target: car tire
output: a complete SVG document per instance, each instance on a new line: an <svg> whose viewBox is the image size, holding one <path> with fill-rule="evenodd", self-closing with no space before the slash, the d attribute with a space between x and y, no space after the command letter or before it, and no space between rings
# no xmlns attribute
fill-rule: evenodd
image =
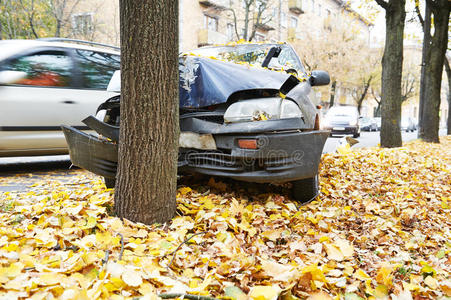
<svg viewBox="0 0 451 300"><path fill-rule="evenodd" d="M353 134L353 137L356 138L360 137L360 132L357 132Z"/></svg>
<svg viewBox="0 0 451 300"><path fill-rule="evenodd" d="M318 174L314 177L295 181L292 182L292 195L295 200L303 204L304 204L308 203L312 201L317 197L318 193Z"/></svg>
<svg viewBox="0 0 451 300"><path fill-rule="evenodd" d="M114 188L115 186L115 178L112 178L104 177L105 186L108 188Z"/></svg>

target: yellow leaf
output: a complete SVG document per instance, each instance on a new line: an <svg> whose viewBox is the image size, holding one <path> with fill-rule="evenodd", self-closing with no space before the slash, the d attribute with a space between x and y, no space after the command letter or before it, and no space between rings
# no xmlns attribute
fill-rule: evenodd
<svg viewBox="0 0 451 300"><path fill-rule="evenodd" d="M255 286L251 288L251 289L248 296L252 299L255 300L276 300L280 294L281 290L278 286Z"/></svg>
<svg viewBox="0 0 451 300"><path fill-rule="evenodd" d="M321 269L320 270L316 264L313 265L307 266L302 269L301 272L304 273L310 273L312 277L312 280L324 282L326 282L326 279Z"/></svg>
<svg viewBox="0 0 451 300"><path fill-rule="evenodd" d="M307 299L308 300L333 300L333 298L327 293L323 291L320 291L310 295Z"/></svg>
<svg viewBox="0 0 451 300"><path fill-rule="evenodd" d="M353 277L359 280L364 281L370 279L370 276L363 271L363 270L359 268L354 274Z"/></svg>
<svg viewBox="0 0 451 300"><path fill-rule="evenodd" d="M349 258L353 256L354 252L354 248L347 240L343 239L337 239L339 240L335 241L334 245L338 247L345 258Z"/></svg>
<svg viewBox="0 0 451 300"><path fill-rule="evenodd" d="M192 191L192 189L188 187L183 187L178 190L181 195L185 195L190 192Z"/></svg>
<svg viewBox="0 0 451 300"><path fill-rule="evenodd" d="M329 259L337 261L342 261L344 258L343 254L341 252L338 248L331 244L325 244L326 251Z"/></svg>
<svg viewBox="0 0 451 300"><path fill-rule="evenodd" d="M386 298L388 295L388 290L387 286L383 285L378 285L374 291L374 296L377 298Z"/></svg>
<svg viewBox="0 0 451 300"><path fill-rule="evenodd" d="M438 283L436 279L431 276L427 276L424 281L426 285L430 287L430 288L435 290L436 289L438 288Z"/></svg>
<svg viewBox="0 0 451 300"><path fill-rule="evenodd" d="M392 269L387 267L381 267L378 272L376 276L376 281L381 284L388 286L386 287L391 287L392 283L392 276L390 276L392 272Z"/></svg>
<svg viewBox="0 0 451 300"><path fill-rule="evenodd" d="M130 269L126 269L125 272L122 273L122 280L128 285L134 287L140 286L142 283L143 282L140 273L139 273L135 270Z"/></svg>

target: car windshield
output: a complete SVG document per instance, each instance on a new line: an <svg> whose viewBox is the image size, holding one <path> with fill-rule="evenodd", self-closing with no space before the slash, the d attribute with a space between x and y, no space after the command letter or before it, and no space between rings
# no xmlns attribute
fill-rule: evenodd
<svg viewBox="0 0 451 300"><path fill-rule="evenodd" d="M275 57L270 61L269 68L280 69L294 69L303 74L305 71L298 57L294 51L289 45L283 44L242 44L244 45L206 47L193 50L190 53L197 55L209 57L214 57L218 59L239 63L244 63L260 65L262 64L270 49L274 47L280 47L281 51L278 57Z"/></svg>
<svg viewBox="0 0 451 300"><path fill-rule="evenodd" d="M352 108L333 108L329 110L330 111L326 114L330 117L348 117L355 116L356 114L355 110Z"/></svg>

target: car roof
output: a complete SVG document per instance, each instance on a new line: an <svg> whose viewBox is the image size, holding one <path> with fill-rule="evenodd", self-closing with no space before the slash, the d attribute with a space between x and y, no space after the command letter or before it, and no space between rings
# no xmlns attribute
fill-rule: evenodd
<svg viewBox="0 0 451 300"><path fill-rule="evenodd" d="M96 47L90 46L74 43L50 41L38 40L0 40L0 61L5 59L11 56L33 48L40 47L60 48L77 49L94 51L117 55L120 55L120 52L100 47Z"/></svg>

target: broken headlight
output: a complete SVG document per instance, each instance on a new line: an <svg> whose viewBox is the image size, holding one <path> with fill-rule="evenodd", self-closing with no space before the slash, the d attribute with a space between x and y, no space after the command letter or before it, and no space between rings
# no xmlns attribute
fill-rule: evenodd
<svg viewBox="0 0 451 300"><path fill-rule="evenodd" d="M259 99L245 100L234 103L228 107L224 115L224 121L228 123L252 121L256 121L272 119L297 118L300 118L302 115L301 111L297 104L291 100L279 98L261 98Z"/></svg>

